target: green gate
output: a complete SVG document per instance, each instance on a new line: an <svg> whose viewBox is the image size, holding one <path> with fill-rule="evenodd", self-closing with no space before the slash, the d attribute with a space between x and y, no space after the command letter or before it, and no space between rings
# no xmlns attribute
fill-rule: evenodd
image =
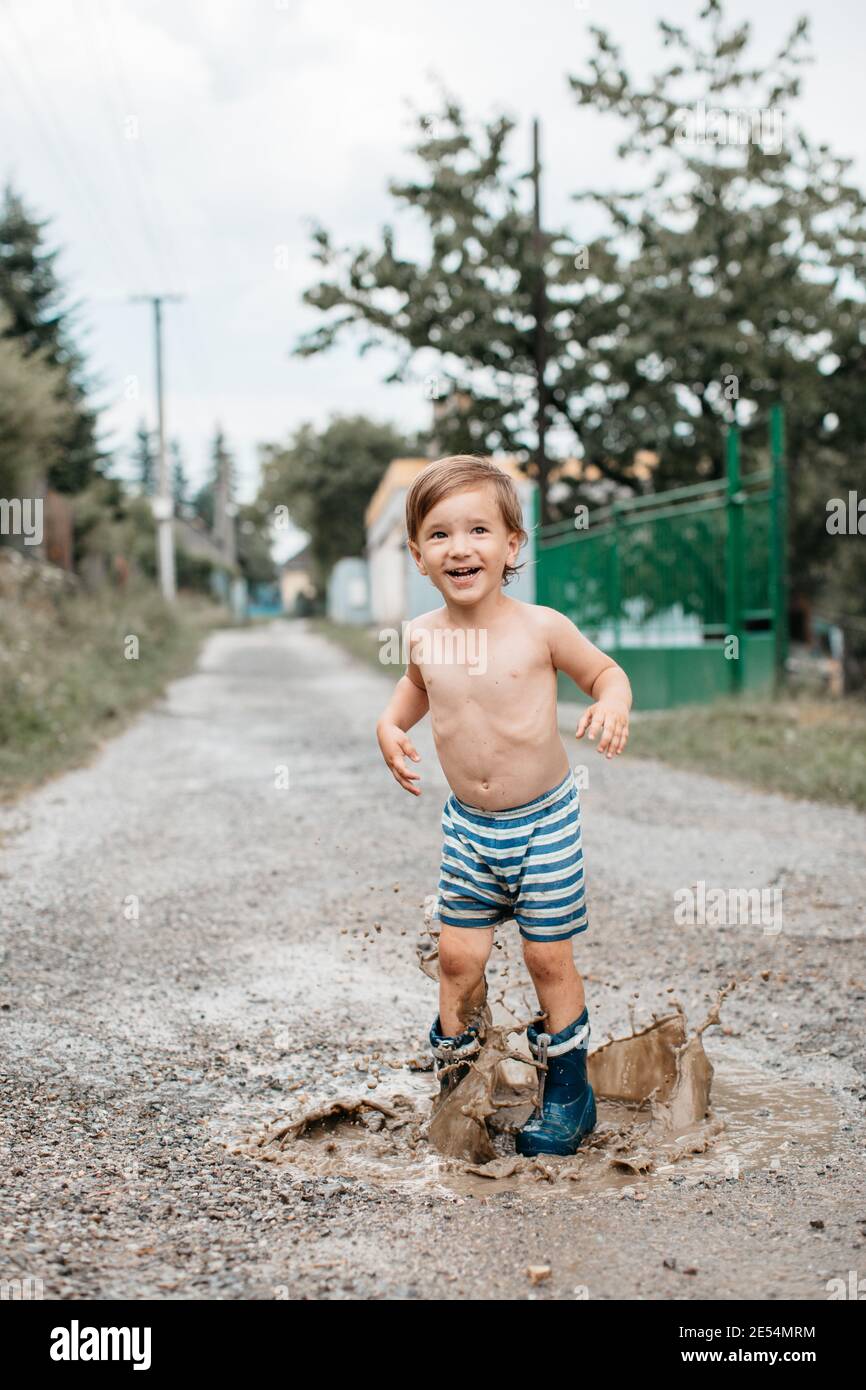
<svg viewBox="0 0 866 1390"><path fill-rule="evenodd" d="M783 670L787 652L786 547L786 508L782 409L777 406L770 411L769 468L741 474L739 429L732 425L727 432L727 478L619 502L590 512L587 527L579 527L581 516L537 530L536 601L567 614L584 633L623 666L632 682L637 709L662 709L739 692L770 692ZM560 675L562 698L575 697L573 684Z"/></svg>

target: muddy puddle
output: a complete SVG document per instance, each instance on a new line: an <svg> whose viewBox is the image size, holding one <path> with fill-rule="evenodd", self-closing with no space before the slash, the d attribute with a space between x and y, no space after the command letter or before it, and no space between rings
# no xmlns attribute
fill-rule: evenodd
<svg viewBox="0 0 866 1390"><path fill-rule="evenodd" d="M521 1158L514 1153L514 1133L531 1114L538 1089L523 1035L526 1026L509 1021L489 1025L485 1044L468 1076L442 1101L433 1075L414 1059L374 1094L353 1095L302 1109L255 1135L236 1136L226 1147L253 1160L281 1165L299 1177L342 1178L445 1196L490 1196L497 1193L584 1195L630 1185L639 1201L649 1185L679 1175L717 1175L734 1180L753 1168L783 1169L787 1160L830 1152L838 1117L832 1102L750 1064L719 1056L713 1064L704 1049L704 1033L720 1023L720 1009L733 984L722 989L704 1021L691 1032L681 1008L622 1038L613 1039L588 1054L588 1074L597 1099L598 1124L573 1157Z"/></svg>

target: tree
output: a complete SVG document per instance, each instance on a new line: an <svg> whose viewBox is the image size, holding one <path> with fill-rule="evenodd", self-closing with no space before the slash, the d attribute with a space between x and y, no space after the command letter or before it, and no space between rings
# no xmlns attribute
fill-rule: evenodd
<svg viewBox="0 0 866 1390"><path fill-rule="evenodd" d="M192 501L192 506L194 514L203 521L210 531L213 527L214 515L214 483L208 479L196 492Z"/></svg>
<svg viewBox="0 0 866 1390"><path fill-rule="evenodd" d="M236 517L237 509L234 499L234 462L221 427L217 425L212 446L213 488L213 511L212 530L214 539L221 549L229 568L233 569L236 563Z"/></svg>
<svg viewBox="0 0 866 1390"><path fill-rule="evenodd" d="M143 418L137 428L131 458L135 472L135 480L143 496L153 496L156 488L157 458L152 434Z"/></svg>
<svg viewBox="0 0 866 1390"><path fill-rule="evenodd" d="M63 439L69 427L69 405L61 398L58 388L58 370L39 352L27 356L19 342L3 333L5 315L0 309L0 496L6 498L41 493L45 482L45 475L60 458Z"/></svg>
<svg viewBox="0 0 866 1390"><path fill-rule="evenodd" d="M0 303L7 311L2 337L17 340L26 357L38 355L40 361L56 369L56 398L67 407L60 451L48 468L48 482L61 492L78 492L100 471L105 459L96 438L96 412L87 401L90 384L86 376L84 358L74 342L73 327L76 307L66 307L64 291L54 267L58 252L45 247L44 233L47 223L37 221L29 214L18 194L7 184L0 210Z"/></svg>
<svg viewBox="0 0 866 1390"><path fill-rule="evenodd" d="M569 442L574 426L558 384L565 369L574 367L575 320L570 307L579 283L579 244L564 228L536 234L526 172L516 175L507 168L506 151L515 123L504 115L478 128L471 126L457 102L445 96L441 112L417 117L418 138L411 148L423 165L419 179L407 183L391 182L388 189L400 207L418 211L429 225L430 255L418 263L398 255L393 227L383 227L381 250L337 248L324 226L313 224L313 256L325 276L303 294L304 301L322 311L325 321L299 339L294 352L303 357L328 350L346 329L363 328L362 354L377 345L392 343L400 355L387 381L407 381L417 354L426 349L436 364L431 377L435 394L466 401L466 408L444 412L436 434L443 452L505 451L527 460L538 450L539 414ZM599 309L586 300L581 311L586 322L600 321ZM538 305L542 276L546 287L544 312ZM539 358L547 364L539 384Z"/></svg>
<svg viewBox="0 0 866 1390"><path fill-rule="evenodd" d="M277 578L277 569L271 553L272 545L272 512L262 502L260 498L253 503L242 505L238 511L237 544L239 569L250 585L274 583Z"/></svg>
<svg viewBox="0 0 866 1390"><path fill-rule="evenodd" d="M594 28L595 46L586 75L570 79L578 105L620 117L628 130L616 153L649 171L649 180L623 194L582 194L605 208L613 231L588 247L589 268L583 294L605 300L607 333L583 342L581 372L562 389L579 392L587 366L596 384L577 421L586 456L624 460L643 444L659 453L656 487L722 474L725 423L736 420L742 428L746 461L763 462L768 406L779 400L785 405L790 478L792 587L801 595L817 600L863 649L863 597L842 599L837 583L842 549L826 531L826 500L858 485L866 431L866 301L866 199L850 178L850 162L809 139L791 115L808 57L808 21L798 20L770 63L762 68L749 56L750 25L726 25L720 0L705 0L696 34L663 22L658 27L672 58L648 80L637 83L624 69L618 49L604 32Z"/></svg>
<svg viewBox="0 0 866 1390"><path fill-rule="evenodd" d="M390 425L377 423L363 416L345 417L336 415L320 433L309 422L300 426L286 446L270 444L261 447L262 476L259 500L266 508L286 507L294 523L310 534L310 545L317 585L322 588L333 565L341 557L362 554L365 544L364 511L391 459L417 453L417 441L409 441Z"/></svg>
<svg viewBox="0 0 866 1390"><path fill-rule="evenodd" d="M585 76L570 78L578 105L619 116L628 129L616 153L649 171L648 180L624 193L582 193L577 201L601 204L612 228L589 246L582 297L605 301L606 331L581 340L581 365L561 382L569 398L584 397L574 424L588 458L624 461L643 445L660 453L657 487L693 480L702 461L704 475L719 476L723 469L725 423L738 420L747 446L753 434L762 439L770 404L786 402L789 449L795 464L809 448L831 442L826 416L834 409L843 423L835 442L864 438L866 399L862 390L866 307L852 289L866 267L866 202L846 176L850 163L813 144L792 122L790 108L799 92L799 70L806 61L807 22L801 19L764 70L749 59L750 25L725 26L720 0L706 0L697 36L660 21L661 37L674 56L661 71L639 84L624 71L618 49L602 30L592 29L596 45ZM594 383L590 394L584 390L587 369Z"/></svg>
<svg viewBox="0 0 866 1390"><path fill-rule="evenodd" d="M177 513L184 513L189 503L188 493L189 486L184 467L180 443L177 439L173 439L169 446L169 455L171 467L171 481L174 506Z"/></svg>

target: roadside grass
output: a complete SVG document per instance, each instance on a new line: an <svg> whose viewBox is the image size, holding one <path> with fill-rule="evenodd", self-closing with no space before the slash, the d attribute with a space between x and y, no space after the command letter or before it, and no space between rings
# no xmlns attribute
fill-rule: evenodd
<svg viewBox="0 0 866 1390"><path fill-rule="evenodd" d="M191 671L206 633L228 621L226 612L202 596L181 595L174 606L166 604L153 587L141 585L122 594L113 589L94 593L53 593L0 603L0 800L10 800L28 788L86 760L105 738L118 732L172 680ZM139 658L127 659L125 649L129 636L138 638Z"/></svg>
<svg viewBox="0 0 866 1390"><path fill-rule="evenodd" d="M726 699L707 705L694 705L661 712L637 712L632 720L628 755L658 759L676 767L706 773L747 785L794 796L866 810L866 703L853 700L826 700L804 695L763 701ZM379 663L379 643L371 631L318 618L310 621L314 629L394 680L402 671L402 666Z"/></svg>
<svg viewBox="0 0 866 1390"><path fill-rule="evenodd" d="M852 699L824 700L804 696L763 701L726 699L707 705L696 705L638 716L632 723L628 752L640 756L657 758L678 767L700 771L767 790L866 810L866 704Z"/></svg>

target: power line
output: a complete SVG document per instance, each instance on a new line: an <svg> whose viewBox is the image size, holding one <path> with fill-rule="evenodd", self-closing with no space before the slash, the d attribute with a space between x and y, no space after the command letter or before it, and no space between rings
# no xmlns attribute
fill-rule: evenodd
<svg viewBox="0 0 866 1390"><path fill-rule="evenodd" d="M75 195L77 202L86 204L96 232L98 243L103 245L108 241L109 251L124 280L129 276L129 266L121 266L117 249L123 239L118 240L112 218L79 162L74 156L74 147L68 146L61 133L63 126L53 101L49 84L42 81L26 36L19 25L13 5L7 2L4 9L18 42L22 64L26 66L36 91L36 103L31 102L19 70L12 68L19 89L40 129L47 134L50 149L62 151L58 163L63 167L66 178L73 177L76 183ZM81 198L82 188L86 197Z"/></svg>
<svg viewBox="0 0 866 1390"><path fill-rule="evenodd" d="M56 170L71 194L73 204L81 207L90 221L95 240L104 239L104 223L100 223L89 199L82 196L81 186L75 181L73 166L63 155L50 127L43 117L41 108L32 102L14 61L6 53L0 44L0 51L5 71L10 77L16 88L23 107L32 119L33 129L38 132L42 144ZM109 253L115 261L122 282L126 278L129 268L121 266L114 243L109 239Z"/></svg>
<svg viewBox="0 0 866 1390"><path fill-rule="evenodd" d="M140 222L150 246L155 265L161 278L168 280L172 278L163 255L142 190L132 147L136 142L131 137L125 141L129 148L128 157L119 148L115 140L120 139L124 120L123 110L118 111L109 98L106 85L99 80L93 84L107 119L109 133L116 132L116 139L108 140L115 158L122 169L122 176L132 195L133 203L137 206ZM81 9L86 16L93 39L93 49L102 72L102 66L97 48L104 49L91 12L84 0L81 0ZM79 35L86 58L87 54L83 29L79 29Z"/></svg>
<svg viewBox="0 0 866 1390"><path fill-rule="evenodd" d="M132 100L133 94L124 63L122 49L117 40L115 25L115 12L106 0L99 0L107 48L112 64L113 77L122 102L131 111L138 109L138 104ZM195 332L195 351L191 359L195 370L204 364L207 390L202 395L213 395L217 377L210 351L209 337L202 329L195 301L191 299L190 306ZM139 147L153 197L156 204L159 221L168 238L170 250L177 251L170 233L170 221L166 216L158 182L151 162L149 145L144 138ZM136 172L142 175L137 165ZM176 253L173 258L177 261Z"/></svg>

